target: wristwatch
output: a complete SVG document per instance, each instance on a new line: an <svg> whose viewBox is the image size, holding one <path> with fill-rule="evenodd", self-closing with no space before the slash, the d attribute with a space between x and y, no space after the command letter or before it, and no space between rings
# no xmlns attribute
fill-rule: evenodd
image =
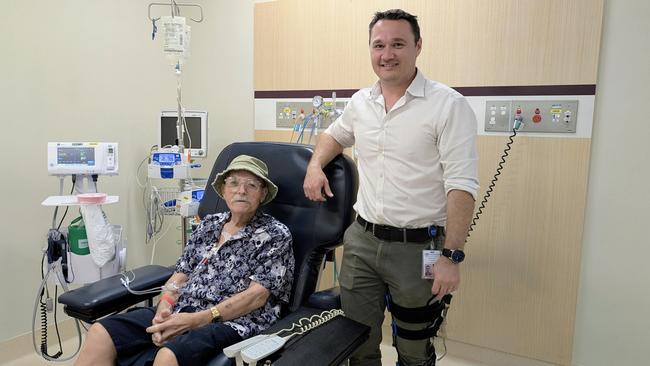
<svg viewBox="0 0 650 366"><path fill-rule="evenodd" d="M446 248L443 248L441 254L446 257L450 259L453 263L458 264L462 262L465 258L465 253L460 249L451 250Z"/></svg>
<svg viewBox="0 0 650 366"><path fill-rule="evenodd" d="M222 321L222 317L219 311L216 306L214 306L210 308L210 309L212 317L212 321L213 323Z"/></svg>

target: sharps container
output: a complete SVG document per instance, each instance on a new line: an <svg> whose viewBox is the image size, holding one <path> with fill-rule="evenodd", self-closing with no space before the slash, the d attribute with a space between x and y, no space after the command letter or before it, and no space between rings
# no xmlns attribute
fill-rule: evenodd
<svg viewBox="0 0 650 366"><path fill-rule="evenodd" d="M78 255L86 255L90 254L86 230L82 216L79 216L71 222L68 228L68 242L70 247L70 251Z"/></svg>

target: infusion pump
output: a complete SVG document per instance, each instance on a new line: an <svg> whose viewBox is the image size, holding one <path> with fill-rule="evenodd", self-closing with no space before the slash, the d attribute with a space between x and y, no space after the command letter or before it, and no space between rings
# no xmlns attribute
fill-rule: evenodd
<svg viewBox="0 0 650 366"><path fill-rule="evenodd" d="M48 142L48 174L53 175L114 175L118 174L118 143L96 142Z"/></svg>

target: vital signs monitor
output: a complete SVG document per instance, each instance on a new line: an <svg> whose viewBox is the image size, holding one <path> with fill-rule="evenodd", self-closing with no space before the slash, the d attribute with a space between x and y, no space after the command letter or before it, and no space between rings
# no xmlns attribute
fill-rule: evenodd
<svg viewBox="0 0 650 366"><path fill-rule="evenodd" d="M207 111L185 111L184 116L187 127L184 131L183 137L184 147L189 148L192 158L203 158L207 156L207 128L208 116ZM178 111L162 111L160 115L159 142L159 146L163 148L177 145L177 129Z"/></svg>
<svg viewBox="0 0 650 366"><path fill-rule="evenodd" d="M48 142L48 173L51 175L114 175L118 174L118 143L96 142Z"/></svg>

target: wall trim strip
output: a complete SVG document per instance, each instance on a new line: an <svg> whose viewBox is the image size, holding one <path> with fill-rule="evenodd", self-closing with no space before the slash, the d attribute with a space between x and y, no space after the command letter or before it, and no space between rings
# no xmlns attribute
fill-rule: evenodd
<svg viewBox="0 0 650 366"><path fill-rule="evenodd" d="M596 89L596 84L580 84L578 85L541 85L519 86L491 86L469 87L455 87L453 88L465 96L514 96L537 95L595 95ZM349 98L359 89L338 89L322 90L273 90L263 91L257 90L253 93L256 99L272 99L295 98L311 98L315 95L330 96L334 90L339 98Z"/></svg>

